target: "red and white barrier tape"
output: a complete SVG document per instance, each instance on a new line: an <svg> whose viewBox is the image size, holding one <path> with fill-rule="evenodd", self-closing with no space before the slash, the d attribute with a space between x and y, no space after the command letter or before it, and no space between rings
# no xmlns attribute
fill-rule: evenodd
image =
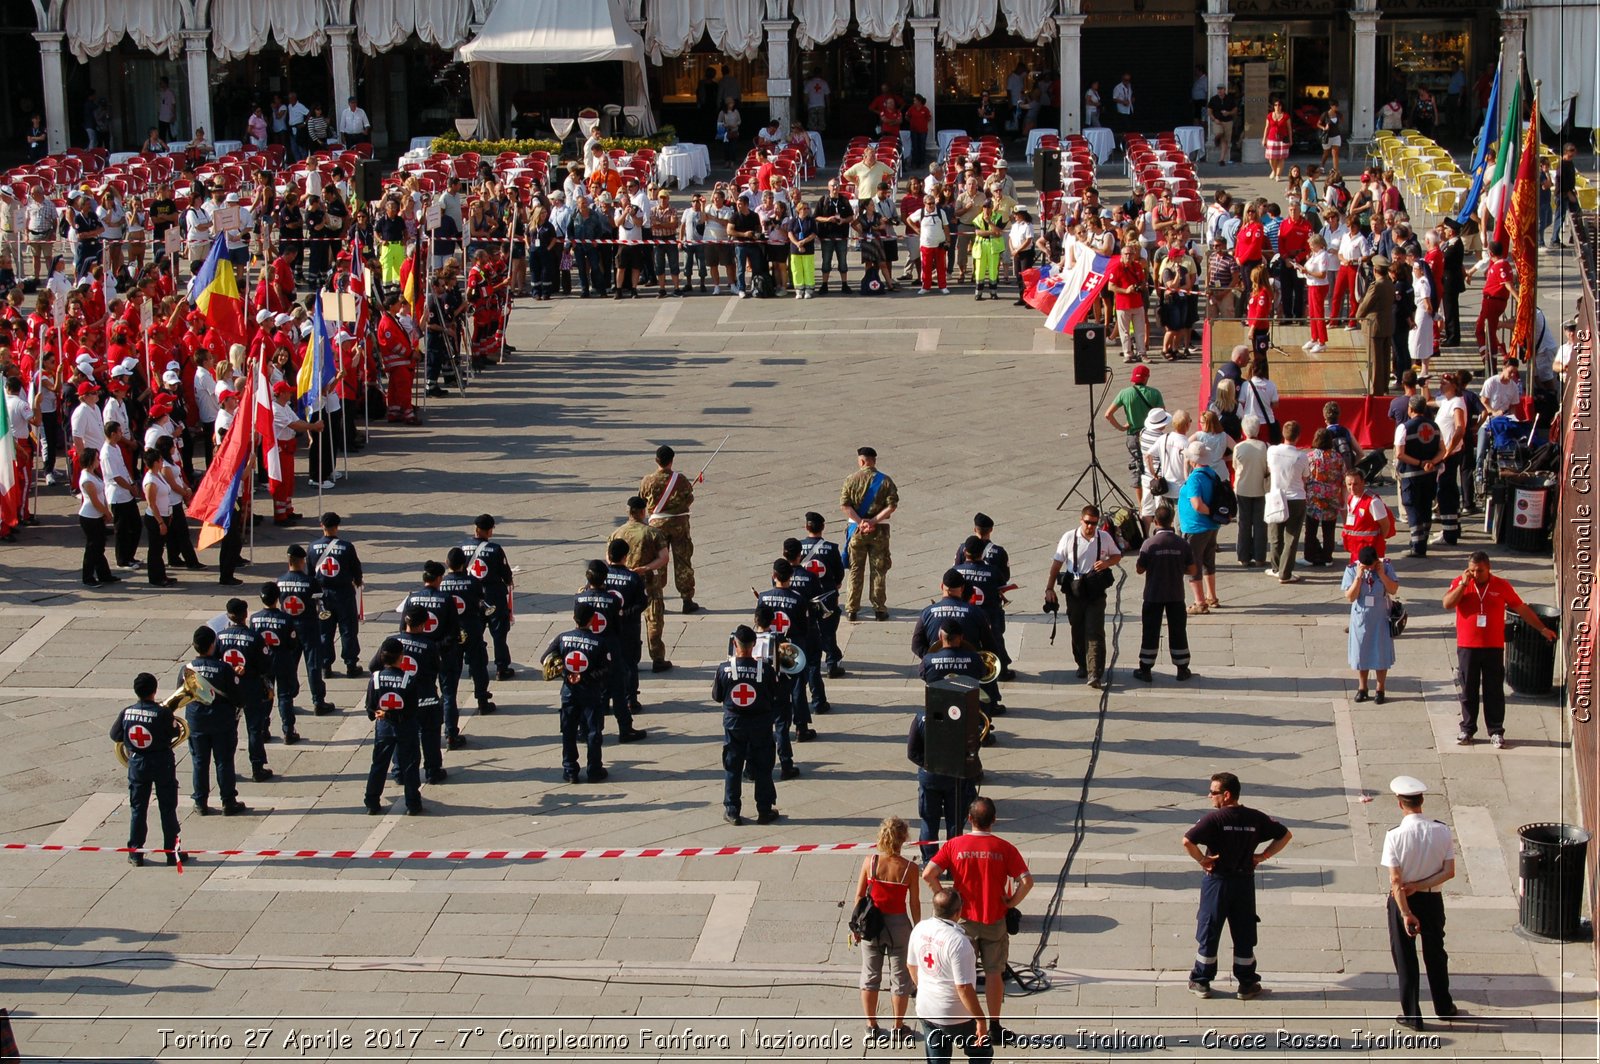
<svg viewBox="0 0 1600 1064"><path fill-rule="evenodd" d="M183 848L183 854L225 857L360 860L462 860L529 861L639 858L716 857L764 855L810 855L858 852L876 849L874 842L834 843L706 847L659 847L513 850L318 850L274 849L253 850L231 849L210 850ZM101 853L162 855L171 852L165 849L31 843L2 843L0 850L55 853Z"/></svg>

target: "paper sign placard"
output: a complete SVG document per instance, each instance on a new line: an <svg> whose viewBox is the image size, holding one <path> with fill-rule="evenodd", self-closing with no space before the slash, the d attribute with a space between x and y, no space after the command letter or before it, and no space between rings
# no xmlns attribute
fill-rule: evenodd
<svg viewBox="0 0 1600 1064"><path fill-rule="evenodd" d="M236 230L240 228L241 221L240 208L234 204L217 208L213 214L213 219L214 232Z"/></svg>
<svg viewBox="0 0 1600 1064"><path fill-rule="evenodd" d="M352 323L358 320L360 304L359 296L348 292L334 292L324 290L321 294L323 315L326 320Z"/></svg>
<svg viewBox="0 0 1600 1064"><path fill-rule="evenodd" d="M175 225L165 231L163 239L163 255L169 257L176 256L180 253L182 245L182 239Z"/></svg>
<svg viewBox="0 0 1600 1064"><path fill-rule="evenodd" d="M431 232L438 229L442 223L443 213L442 205L433 204L427 210L425 216L425 227L427 231Z"/></svg>
<svg viewBox="0 0 1600 1064"><path fill-rule="evenodd" d="M142 330L148 331L153 323L153 311L152 306L149 300L143 300L140 305L140 321Z"/></svg>

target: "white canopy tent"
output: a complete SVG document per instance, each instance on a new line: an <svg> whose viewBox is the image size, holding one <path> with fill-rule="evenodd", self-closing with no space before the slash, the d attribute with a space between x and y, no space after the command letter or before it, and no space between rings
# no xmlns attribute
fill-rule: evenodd
<svg viewBox="0 0 1600 1064"><path fill-rule="evenodd" d="M624 63L624 106L641 120L641 134L654 132L655 124L648 93L643 40L627 22L619 0L573 3L562 0L499 0L475 37L457 50L457 59L472 65L471 83L474 109L479 120L478 136L489 138L500 135L497 92L498 78L492 75L492 64L574 64L615 61ZM611 101L598 100L597 108Z"/></svg>

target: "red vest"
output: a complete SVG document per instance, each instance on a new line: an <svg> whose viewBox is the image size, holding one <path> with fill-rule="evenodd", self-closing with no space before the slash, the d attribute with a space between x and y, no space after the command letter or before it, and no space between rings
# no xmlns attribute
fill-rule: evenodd
<svg viewBox="0 0 1600 1064"><path fill-rule="evenodd" d="M377 329L377 345L381 362L385 370L391 370L409 365L411 361L411 351L410 338L404 329L392 315L384 314L380 319Z"/></svg>
<svg viewBox="0 0 1600 1064"><path fill-rule="evenodd" d="M1365 546L1372 545L1381 559L1386 554L1386 540L1393 530L1392 515L1386 516L1381 522L1372 516L1372 504L1379 499L1369 491L1348 505L1343 530L1343 542L1348 553L1353 557Z"/></svg>

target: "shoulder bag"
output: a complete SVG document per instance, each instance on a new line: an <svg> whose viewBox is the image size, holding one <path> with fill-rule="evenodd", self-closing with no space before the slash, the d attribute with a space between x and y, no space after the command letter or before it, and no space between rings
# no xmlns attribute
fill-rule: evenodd
<svg viewBox="0 0 1600 1064"><path fill-rule="evenodd" d="M876 942L880 937L884 928L883 915L872 898L871 885L875 881L878 856L874 855L868 878L868 889L857 902L849 918L848 926L851 933L861 942Z"/></svg>

